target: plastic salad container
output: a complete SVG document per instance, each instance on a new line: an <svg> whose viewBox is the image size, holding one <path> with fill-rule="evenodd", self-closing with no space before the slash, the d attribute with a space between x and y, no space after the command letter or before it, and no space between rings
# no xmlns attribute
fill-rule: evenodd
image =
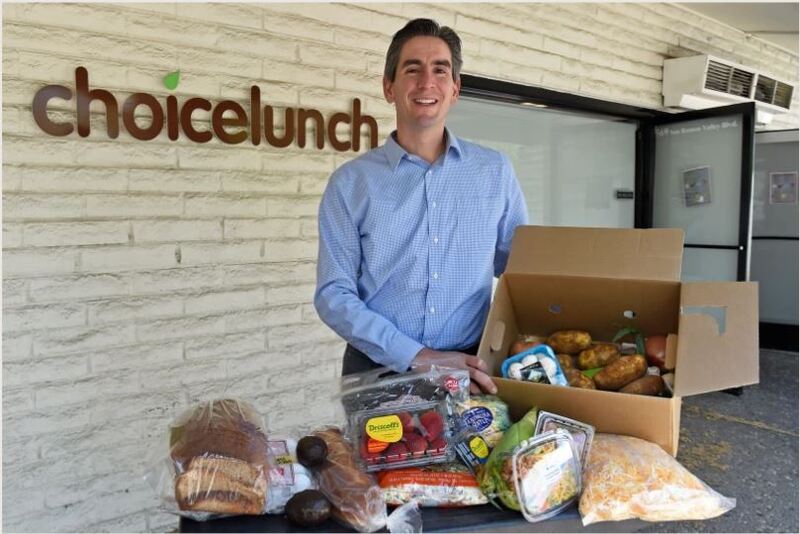
<svg viewBox="0 0 800 534"><path fill-rule="evenodd" d="M570 434L560 429L524 440L515 450L512 460L514 484L523 515L528 522L537 522L555 516L571 504L581 495L581 468L578 451Z"/></svg>

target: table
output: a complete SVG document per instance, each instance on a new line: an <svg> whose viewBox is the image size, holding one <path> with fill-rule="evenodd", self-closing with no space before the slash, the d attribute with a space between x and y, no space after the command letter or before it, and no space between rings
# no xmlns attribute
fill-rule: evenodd
<svg viewBox="0 0 800 534"><path fill-rule="evenodd" d="M648 523L638 520L597 523L583 528L576 505L567 509L556 517L537 523L528 523L520 513L507 510L500 510L490 505L445 509L431 508L422 508L423 532L616 532L634 532L645 527ZM352 532L331 520L314 529L300 527L288 522L285 515L265 515L261 516L238 516L202 522L181 518L179 522L179 532L223 533L234 532L329 532L333 533Z"/></svg>

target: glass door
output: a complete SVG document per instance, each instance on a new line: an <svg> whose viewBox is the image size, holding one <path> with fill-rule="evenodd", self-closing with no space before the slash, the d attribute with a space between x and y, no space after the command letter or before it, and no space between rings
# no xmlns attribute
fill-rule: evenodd
<svg viewBox="0 0 800 534"><path fill-rule="evenodd" d="M526 199L530 224L538 225L630 228L634 226L637 121L603 114L553 109L541 104L499 102L485 99L462 96L448 115L447 127L457 136L503 152L510 158Z"/></svg>
<svg viewBox="0 0 800 534"><path fill-rule="evenodd" d="M715 280L740 281L748 279L751 232L755 104L746 103L664 116L642 122L642 129L646 161L642 191L645 217L642 226L680 228L685 230L685 245L682 273L682 280Z"/></svg>

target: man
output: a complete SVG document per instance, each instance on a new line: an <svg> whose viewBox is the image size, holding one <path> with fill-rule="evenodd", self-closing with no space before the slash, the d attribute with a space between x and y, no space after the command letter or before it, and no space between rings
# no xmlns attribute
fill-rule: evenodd
<svg viewBox="0 0 800 534"><path fill-rule="evenodd" d="M397 127L385 144L341 166L332 174L319 208L319 250L315 306L322 320L348 342L343 364L343 375L383 366L400 373L413 366L443 361L470 370L472 392L497 392L485 363L475 355L489 307L493 277L504 271L515 226L528 223L525 202L508 158L499 153L456 138L445 126L445 118L460 92L461 41L453 30L428 19L414 19L395 34L387 53L383 84L385 99L395 105Z"/></svg>

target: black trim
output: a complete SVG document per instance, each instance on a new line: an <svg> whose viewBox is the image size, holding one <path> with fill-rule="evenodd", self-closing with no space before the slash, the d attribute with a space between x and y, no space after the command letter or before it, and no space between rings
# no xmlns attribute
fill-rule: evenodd
<svg viewBox="0 0 800 534"><path fill-rule="evenodd" d="M711 249L730 250L739 251L741 246L737 245L722 245L700 244L688 244L684 243L684 248L702 248Z"/></svg>
<svg viewBox="0 0 800 534"><path fill-rule="evenodd" d="M783 236L752 236L752 240L781 240L794 241L798 241L799 237Z"/></svg>
<svg viewBox="0 0 800 534"><path fill-rule="evenodd" d="M791 132L798 131L798 128L789 128L791 129L771 130L765 130L754 132L757 134L755 135L762 134L774 133L783 132Z"/></svg>
<svg viewBox="0 0 800 534"><path fill-rule="evenodd" d="M738 260L738 281L747 281L749 236L750 224L750 209L754 175L755 125L755 102L746 104L750 108L742 111L743 124L742 133L741 184L739 230L739 243L743 245ZM747 132L752 132L748 136Z"/></svg>
<svg viewBox="0 0 800 534"><path fill-rule="evenodd" d="M744 281L747 275L747 256L749 244L750 210L755 142L755 102L749 102L727 106L689 111L656 117L643 123L646 161L645 175L643 181L646 186L644 193L642 210L650 215L642 217L643 228L652 227L653 189L655 166L655 126L659 125L738 114L742 117L742 125L740 207L738 246L702 245L684 245L688 248L713 248L738 250L737 267L737 280Z"/></svg>
<svg viewBox="0 0 800 534"><path fill-rule="evenodd" d="M461 73L461 95L519 104L523 102L528 102L545 105L549 107L579 111L585 113L595 113L633 120L653 118L669 114L661 111L612 102L515 83Z"/></svg>
<svg viewBox="0 0 800 534"><path fill-rule="evenodd" d="M798 352L798 325L792 325L761 322L759 325L759 343L761 348L791 351Z"/></svg>

